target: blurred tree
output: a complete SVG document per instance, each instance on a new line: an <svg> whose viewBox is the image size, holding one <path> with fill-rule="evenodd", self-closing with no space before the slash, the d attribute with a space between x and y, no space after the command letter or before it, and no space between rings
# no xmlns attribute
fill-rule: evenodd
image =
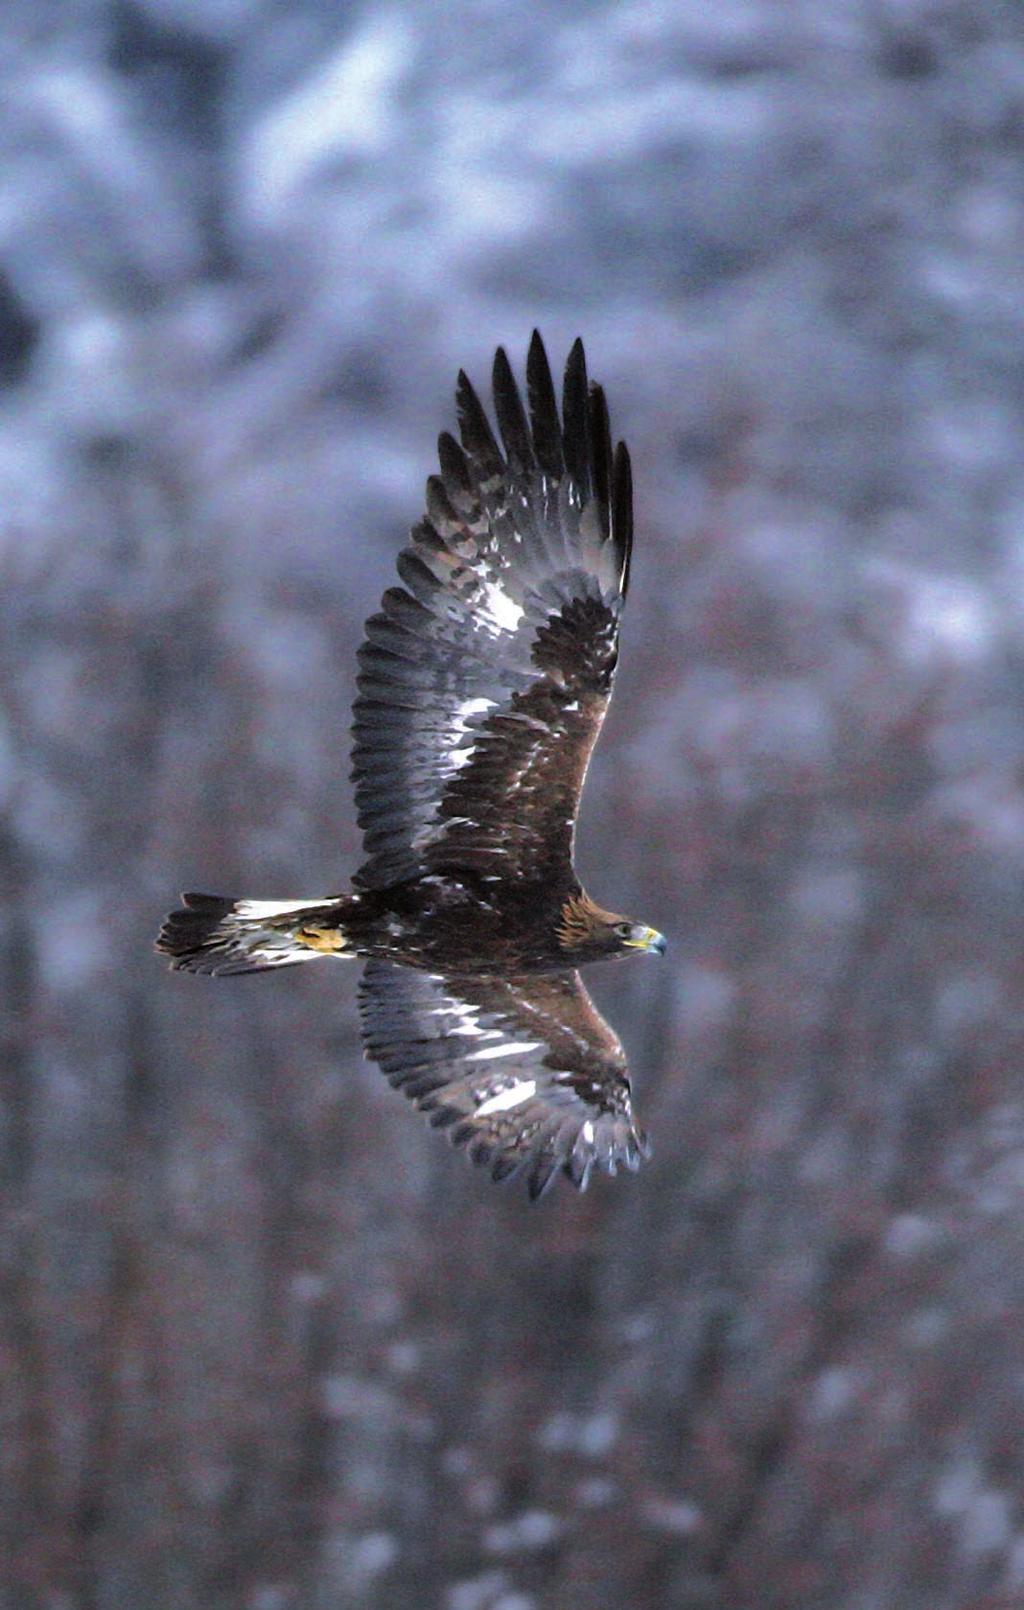
<svg viewBox="0 0 1024 1610"><path fill-rule="evenodd" d="M1024 1593L1021 1487L1024 847L1020 517L1021 18L1013 4L718 6L349 9L302 4L10 0L3 15L0 246L0 583L0 1610L517 1610L759 1606L766 1610L1010 1610ZM392 575L458 363L480 374L497 339L519 355L535 322L556 352L579 328L637 462L640 532L621 679L588 794L582 866L608 904L643 911L675 940L665 967L612 971L597 986L629 1049L656 1157L639 1176L528 1208L443 1151L359 1056L352 970L330 968L217 988L160 972L149 946L178 886L314 890L358 856L344 757L360 622Z"/></svg>

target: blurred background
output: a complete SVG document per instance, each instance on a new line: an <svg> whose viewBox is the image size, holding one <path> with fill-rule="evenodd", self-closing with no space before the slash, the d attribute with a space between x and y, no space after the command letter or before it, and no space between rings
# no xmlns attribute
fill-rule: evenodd
<svg viewBox="0 0 1024 1610"><path fill-rule="evenodd" d="M1016 0L646 0L617 4L219 0L6 0L0 20L0 924L0 1607L15 1610L1012 1610L1024 1598L1024 902L1024 297L1024 17ZM592 973L596 995L626 1042L656 1155L638 1176L556 1191L536 1209L469 1170L359 1056L353 967L214 983L166 973L150 951L158 919L185 886L276 898L341 888L360 855L346 773L355 647L420 503L460 363L483 385L498 340L520 368L535 323L558 364L579 332L635 458L639 536L618 693L587 791L579 863L596 896L668 932L669 958Z"/></svg>

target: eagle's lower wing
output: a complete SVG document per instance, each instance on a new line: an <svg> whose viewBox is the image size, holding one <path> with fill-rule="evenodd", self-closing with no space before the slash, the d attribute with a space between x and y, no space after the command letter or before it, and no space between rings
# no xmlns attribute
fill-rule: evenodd
<svg viewBox="0 0 1024 1610"><path fill-rule="evenodd" d="M567 870L583 776L609 700L632 540L629 457L622 443L612 455L607 409L600 388L588 385L582 344L576 342L568 359L560 421L545 351L535 332L528 356L528 418L503 350L496 354L493 385L503 452L467 379L461 374L457 396L462 447L446 434L439 441L441 474L428 480L426 516L397 563L405 587L390 589L366 628L355 708L353 778L367 858L355 881L364 888L382 887L447 865L472 866L482 873L533 880Z"/></svg>
<svg viewBox="0 0 1024 1610"><path fill-rule="evenodd" d="M498 1181L524 1169L531 1198L539 1196L560 1169L581 1190L595 1164L612 1174L620 1164L634 1170L648 1151L646 1137L634 1122L625 1057L617 1037L595 1009L576 972L517 978L442 976L370 960L359 991L365 1053L379 1064L392 1085L399 1089Z"/></svg>

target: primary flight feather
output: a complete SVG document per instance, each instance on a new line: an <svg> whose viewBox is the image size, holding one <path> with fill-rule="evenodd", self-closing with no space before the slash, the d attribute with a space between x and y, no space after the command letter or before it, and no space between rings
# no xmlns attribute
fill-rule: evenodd
<svg viewBox="0 0 1024 1610"><path fill-rule="evenodd" d="M366 626L354 712L353 781L365 855L350 893L307 902L236 900L192 894L167 918L156 944L178 969L214 974L262 971L330 955L366 959L360 1002L365 1050L389 1078L497 1180L523 1170L534 1197L561 1171L581 1189L593 1168L636 1167L648 1144L633 1117L627 1068L621 1046L582 985L577 968L586 961L665 948L660 933L598 906L581 887L572 864L575 822L585 773L610 697L632 545L630 457L621 442L613 453L604 393L588 381L583 346L576 341L566 364L561 416L541 338L534 332L528 355L526 407L502 348L493 361L493 398L501 445L468 378L459 374L457 404L461 443L446 433L439 438L440 473L427 482L426 514L397 560L402 586L389 589Z"/></svg>

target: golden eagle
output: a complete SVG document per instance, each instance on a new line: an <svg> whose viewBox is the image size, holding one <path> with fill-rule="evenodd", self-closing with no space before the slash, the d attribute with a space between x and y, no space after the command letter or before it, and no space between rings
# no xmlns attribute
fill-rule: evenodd
<svg viewBox="0 0 1024 1610"><path fill-rule="evenodd" d="M538 1197L559 1170L581 1189L593 1168L637 1167L648 1143L633 1118L626 1062L619 1041L595 1009L576 970L585 962L643 951L664 952L665 940L652 928L601 908L583 891L572 866L574 828L584 775L610 698L632 546L631 464L624 443L612 450L605 394L588 380L583 346L577 339L566 363L561 418L543 344L535 331L527 360L527 408L501 348L493 361L493 394L501 448L469 379L460 372L456 397L462 445L446 432L439 439L440 473L427 480L426 515L397 561L403 587L390 588L366 626L354 714L353 780L366 857L350 893L313 901L234 900L190 893L164 923L157 944L177 968L212 974L249 973L328 956L365 958L360 1004L366 1053L438 1128L499 1180L524 1169L531 1197Z"/></svg>

